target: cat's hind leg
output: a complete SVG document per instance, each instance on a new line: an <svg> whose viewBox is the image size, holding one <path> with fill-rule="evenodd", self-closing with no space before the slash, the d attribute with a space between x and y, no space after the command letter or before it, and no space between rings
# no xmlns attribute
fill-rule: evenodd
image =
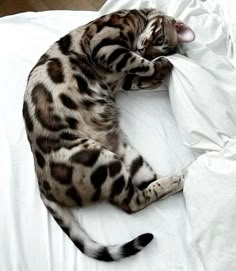
<svg viewBox="0 0 236 271"><path fill-rule="evenodd" d="M149 184L147 187L142 190L132 184L132 189L131 187L132 193L129 192L129 196L122 202L121 207L122 208L129 213L135 212L140 210L146 207L152 203L158 200L169 196L181 191L183 188L184 178L184 175L167 177L160 178L158 179Z"/></svg>
<svg viewBox="0 0 236 271"><path fill-rule="evenodd" d="M103 147L101 144L90 139L80 139L76 145L68 148L64 147L50 154L44 166L44 170L47 174L47 179L41 176L43 172L39 174L42 178L42 183L40 191L43 202L58 224L79 250L87 256L103 261L113 261L133 255L140 251L152 241L153 235L149 233L145 233L126 243L119 245L105 246L94 241L84 230L67 207L79 206L80 207L103 199L112 201L126 197L128 183L128 175L125 166L116 154Z"/></svg>
<svg viewBox="0 0 236 271"><path fill-rule="evenodd" d="M150 166L133 148L126 144L121 143L118 152L118 156L123 162L129 175L129 182L125 191L126 193L123 192L121 197L116 201L120 206L122 208L128 212L135 212L144 208L154 202L164 197L166 197L176 193L182 190L185 176L184 174L168 177L161 177L157 176Z"/></svg>

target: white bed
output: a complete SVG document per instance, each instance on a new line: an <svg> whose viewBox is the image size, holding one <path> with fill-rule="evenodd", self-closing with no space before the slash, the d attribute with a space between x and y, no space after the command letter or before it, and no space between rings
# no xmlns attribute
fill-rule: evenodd
<svg viewBox="0 0 236 271"><path fill-rule="evenodd" d="M109 0L99 12L67 11L55 11L35 13L24 13L0 19L0 144L1 148L0 165L0 271L36 271L89 270L114 271L118 270L141 271L236 271L236 265L236 70L236 24L236 5L234 0L209 0L205 1L195 0L135 0L117 1ZM35 177L32 156L26 136L21 112L23 95L28 73L37 60L53 42L70 30L103 14L123 8L139 8L143 7L158 7L168 14L182 19L193 28L196 34L196 40L184 47L188 57L177 55L169 57L174 65L174 71L158 91L135 93L122 93L116 101L121 109L121 126L127 138L146 158L157 172L163 175L171 175L189 166L184 192L154 204L144 210L132 215L128 215L115 207L104 203L74 211L84 228L95 240L105 244L112 244L125 242L144 232L152 232L155 236L155 240L139 254L119 262L105 263L93 260L80 253L48 213L40 199Z"/></svg>

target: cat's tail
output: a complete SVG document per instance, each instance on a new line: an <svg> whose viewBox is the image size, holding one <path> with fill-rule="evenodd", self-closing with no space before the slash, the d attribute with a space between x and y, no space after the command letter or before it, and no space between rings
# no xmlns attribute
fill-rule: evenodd
<svg viewBox="0 0 236 271"><path fill-rule="evenodd" d="M89 257L102 261L110 262L111 261L115 261L134 255L140 251L152 241L153 235L149 233L142 234L131 241L121 245L108 246L104 246L93 241L74 218L69 209L65 208L58 204L54 202L49 200L43 195L41 195L42 200L51 214L62 229L72 241L79 250L83 253Z"/></svg>

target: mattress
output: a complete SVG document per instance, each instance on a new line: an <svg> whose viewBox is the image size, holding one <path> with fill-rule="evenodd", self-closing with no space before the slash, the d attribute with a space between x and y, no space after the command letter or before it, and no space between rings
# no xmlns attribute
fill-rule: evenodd
<svg viewBox="0 0 236 271"><path fill-rule="evenodd" d="M236 271L236 147L236 56L235 52L236 34L234 15L232 11L235 6L234 1L212 0L203 1L197 0L138 0L116 1L108 0L99 12L77 11L51 11L35 13L31 12L0 18L0 33L1 37L0 64L0 142L1 146L0 167L0 271L106 270L113 271L119 270L192 271ZM40 199L35 176L32 156L25 132L21 111L24 91L28 74L34 64L52 43L72 29L106 13L123 8L142 8L145 7L159 8L168 14L179 18L191 26L196 34L196 40L184 46L185 56L178 54L168 57L174 66L172 73L166 79L162 86L154 91L120 93L116 100L121 112L121 127L125 137L146 159L158 173L165 176L175 174L187 168L188 173L183 193L179 193L168 198L155 203L140 212L130 215L106 203L99 204L73 211L91 237L98 242L108 245L126 242L138 235L147 232L154 233L155 239L143 251L136 255L118 262L106 263L93 260L81 254L58 226L46 209Z"/></svg>

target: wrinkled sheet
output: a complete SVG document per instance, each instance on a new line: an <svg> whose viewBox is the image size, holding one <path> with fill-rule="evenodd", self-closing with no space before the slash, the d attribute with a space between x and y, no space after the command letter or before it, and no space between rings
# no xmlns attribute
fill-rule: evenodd
<svg viewBox="0 0 236 271"><path fill-rule="evenodd" d="M236 147L235 143L236 133L236 96L235 41L236 33L234 12L236 8L235 1L177 1L173 3L169 1L142 1L141 6L155 7L157 3L167 13L178 17L190 25L196 33L196 39L193 43L183 46L187 56L176 55L168 57L174 66L172 73L167 82L169 90L171 105L184 145L189 147L198 158L190 167L188 173L184 190L184 194L191 235L189 247L192 263L191 268L198 271L203 270L236 270L236 236L235 232L236 226ZM132 2L134 8L137 3Z"/></svg>
<svg viewBox="0 0 236 271"><path fill-rule="evenodd" d="M2 220L0 224L0 271L31 270L115 270L196 271L236 270L236 238L235 234L236 208L236 169L235 119L236 97L235 54L235 27L229 15L234 3L229 0L230 6L214 1L200 1L180 0L176 1L156 0L118 1L108 0L100 12L60 11L21 14L0 19L1 48L0 77L0 138L2 154L0 158L0 216ZM79 210L75 210L75 214L89 234L96 240L105 244L112 244L125 242L143 232L152 232L156 239L144 250L135 256L116 263L102 263L86 257L80 253L62 232L48 213L40 200L35 178L32 157L25 133L21 112L23 94L28 73L41 54L56 40L70 30L102 14L122 8L138 8L141 7L158 7L167 13L180 18L190 25L196 33L196 41L183 47L189 57L177 55L169 57L174 65L173 72L157 92L121 93L116 101L121 110L121 127L126 137L143 155L156 171L163 175L171 175L190 165L184 191L184 196L180 193L157 203L133 215L128 215L108 204L103 203Z"/></svg>

